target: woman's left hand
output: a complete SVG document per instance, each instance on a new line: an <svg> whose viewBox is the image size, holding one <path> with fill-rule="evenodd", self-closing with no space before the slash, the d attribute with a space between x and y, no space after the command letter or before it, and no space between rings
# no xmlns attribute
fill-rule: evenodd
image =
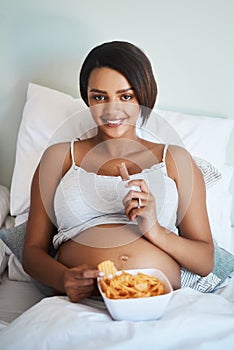
<svg viewBox="0 0 234 350"><path fill-rule="evenodd" d="M123 204L125 208L125 213L129 220L134 221L136 218L139 228L143 235L146 234L156 223L158 226L158 222L156 214L156 206L154 197L151 192L150 192L146 183L142 178L138 180L129 180L125 186L130 188L130 189L126 196L125 196L123 200ZM140 191L131 189L132 186L136 186L139 187Z"/></svg>

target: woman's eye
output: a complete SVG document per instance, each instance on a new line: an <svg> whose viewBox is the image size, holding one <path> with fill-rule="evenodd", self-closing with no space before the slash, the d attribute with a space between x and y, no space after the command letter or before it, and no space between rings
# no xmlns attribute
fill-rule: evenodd
<svg viewBox="0 0 234 350"><path fill-rule="evenodd" d="M122 96L122 98L124 101L128 101L128 100L132 99L132 96L127 94L126 94Z"/></svg>
<svg viewBox="0 0 234 350"><path fill-rule="evenodd" d="M101 101L105 100L105 96L101 95L95 95L91 97L96 101Z"/></svg>

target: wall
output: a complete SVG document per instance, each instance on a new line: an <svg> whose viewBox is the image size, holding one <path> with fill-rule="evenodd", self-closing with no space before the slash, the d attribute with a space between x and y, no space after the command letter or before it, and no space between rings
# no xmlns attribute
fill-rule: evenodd
<svg viewBox="0 0 234 350"><path fill-rule="evenodd" d="M117 39L130 41L143 48L152 61L159 87L158 107L191 113L234 118L234 44L234 27L233 22L234 2L229 0L146 0L141 2L133 0L97 0L84 1L74 0L0 0L0 159L0 165L5 164L0 169L0 184L10 185L11 177L14 161L16 139L21 117L28 82L31 81L64 91L77 96L77 73L84 57L92 47L104 41ZM234 133L233 131L227 157L227 162L234 165ZM234 194L234 180L231 189ZM232 221L234 225L234 209Z"/></svg>

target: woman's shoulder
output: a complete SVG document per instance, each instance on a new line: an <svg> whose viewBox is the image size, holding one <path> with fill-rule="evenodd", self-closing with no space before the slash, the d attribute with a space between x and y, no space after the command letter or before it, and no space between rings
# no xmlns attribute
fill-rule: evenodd
<svg viewBox="0 0 234 350"><path fill-rule="evenodd" d="M168 144L166 145L169 155L172 157L180 159L191 159L191 155L190 153L185 147L177 145L172 144Z"/></svg>
<svg viewBox="0 0 234 350"><path fill-rule="evenodd" d="M192 168L193 159L188 151L184 147L177 145L166 143L157 143L146 141L142 143L152 152L159 162L161 161L165 162L168 174L174 181L177 177L179 172L186 168Z"/></svg>
<svg viewBox="0 0 234 350"><path fill-rule="evenodd" d="M193 162L192 156L186 148L181 146L170 144L166 144L165 147L165 155L164 155L166 160L167 166L169 169L171 167L175 169L186 167Z"/></svg>
<svg viewBox="0 0 234 350"><path fill-rule="evenodd" d="M182 179L184 177L180 174L187 174L188 177L195 178L193 177L199 178L201 177L201 173L194 160L192 155L191 154L185 147L174 145L169 145L167 150L166 161L167 168L168 174L171 174L170 178L171 177L175 179L176 177L178 180L178 177Z"/></svg>
<svg viewBox="0 0 234 350"><path fill-rule="evenodd" d="M63 169L62 173L63 172L66 171L71 165L71 151L70 153L71 146L71 142L59 142L54 144L47 147L44 151L40 160L40 165L42 170L43 167L48 171L49 168L52 173L60 172L61 174L61 169Z"/></svg>
<svg viewBox="0 0 234 350"><path fill-rule="evenodd" d="M71 144L70 142L60 142L50 145L46 148L45 149L42 155L42 159L52 158L64 155L66 153L70 150Z"/></svg>

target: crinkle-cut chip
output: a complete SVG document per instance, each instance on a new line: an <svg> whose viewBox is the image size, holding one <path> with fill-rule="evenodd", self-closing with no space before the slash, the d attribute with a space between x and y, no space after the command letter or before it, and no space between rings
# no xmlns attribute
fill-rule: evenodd
<svg viewBox="0 0 234 350"><path fill-rule="evenodd" d="M110 276L115 276L115 275L117 271L117 270L113 262L109 260L105 260L107 261L104 261L99 264L98 265L98 270L104 273L104 277L107 278Z"/></svg>
<svg viewBox="0 0 234 350"><path fill-rule="evenodd" d="M142 283L140 283L135 285L135 288L140 291L143 291L147 289L148 285L148 283L146 282Z"/></svg>

